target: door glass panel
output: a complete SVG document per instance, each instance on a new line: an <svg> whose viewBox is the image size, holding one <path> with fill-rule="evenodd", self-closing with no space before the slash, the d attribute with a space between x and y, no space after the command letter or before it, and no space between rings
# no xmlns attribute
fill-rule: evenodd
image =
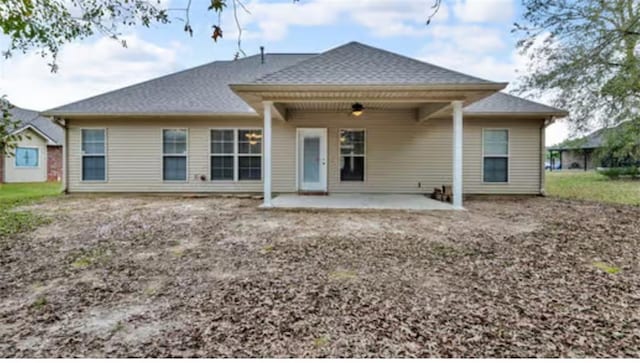
<svg viewBox="0 0 640 363"><path fill-rule="evenodd" d="M303 148L303 181L306 183L316 183L320 181L320 137L315 136L313 137L304 137Z"/></svg>

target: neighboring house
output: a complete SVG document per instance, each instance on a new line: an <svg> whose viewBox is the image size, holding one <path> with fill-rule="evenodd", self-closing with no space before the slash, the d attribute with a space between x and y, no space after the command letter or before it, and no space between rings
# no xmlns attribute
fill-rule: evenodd
<svg viewBox="0 0 640 363"><path fill-rule="evenodd" d="M8 183L27 182L61 181L62 177L62 164L64 131L62 127L45 117L40 116L39 112L20 108L15 106L9 111L13 120L19 121L18 127L11 133L21 135L22 139L18 141L13 154L0 157L0 182Z"/></svg>
<svg viewBox="0 0 640 363"><path fill-rule="evenodd" d="M444 184L453 185L454 206L461 207L463 194L539 194L544 192L544 128L567 112L500 92L506 85L463 74L355 42L318 54L261 54L233 61L218 61L46 111L67 129L66 191L74 192L263 192L265 206L271 206L271 193L427 193Z"/></svg>
<svg viewBox="0 0 640 363"><path fill-rule="evenodd" d="M624 123L617 126L609 128L601 128L583 137L574 139L567 140L557 145L547 148L550 154L551 164L554 165L559 163L559 168L564 170L569 169L574 169L591 170L603 165L597 159L598 151L605 146L607 135L609 132L613 132Z"/></svg>

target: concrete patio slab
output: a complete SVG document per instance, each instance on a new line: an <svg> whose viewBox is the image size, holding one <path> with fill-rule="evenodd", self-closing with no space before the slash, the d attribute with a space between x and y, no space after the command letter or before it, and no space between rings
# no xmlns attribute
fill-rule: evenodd
<svg viewBox="0 0 640 363"><path fill-rule="evenodd" d="M332 194L324 196L303 195L293 194L282 194L272 200L273 208L309 209L375 209L379 210L383 209L398 210L457 210L453 205L431 199L422 195L412 194Z"/></svg>

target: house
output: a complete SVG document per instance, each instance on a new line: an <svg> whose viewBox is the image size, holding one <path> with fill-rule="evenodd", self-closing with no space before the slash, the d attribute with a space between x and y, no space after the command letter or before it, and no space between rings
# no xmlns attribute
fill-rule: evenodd
<svg viewBox="0 0 640 363"><path fill-rule="evenodd" d="M621 129L628 123L624 122L612 127L605 127L597 130L583 137L579 138L566 140L557 145L547 148L551 161L551 165L556 165L556 160L559 160L559 168L563 170L571 169L592 170L604 166L609 166L611 160L607 158L598 159L599 154L605 146L609 134L617 132L625 132ZM640 139L638 143L640 146Z"/></svg>
<svg viewBox="0 0 640 363"><path fill-rule="evenodd" d="M46 111L66 128L65 188L69 192L248 192L263 193L265 206L271 206L273 193L426 193L444 184L453 185L453 205L461 208L463 194L539 194L544 192L544 129L557 117L565 116L567 112L500 92L506 85L467 75L356 42L352 42L319 54L260 54L232 61L217 61Z"/></svg>
<svg viewBox="0 0 640 363"><path fill-rule="evenodd" d="M64 129L48 118L40 116L39 112L14 106L9 110L11 119L19 122L18 126L10 133L22 136L11 155L0 156L0 182L8 183L27 182L61 181L62 177L62 164Z"/></svg>

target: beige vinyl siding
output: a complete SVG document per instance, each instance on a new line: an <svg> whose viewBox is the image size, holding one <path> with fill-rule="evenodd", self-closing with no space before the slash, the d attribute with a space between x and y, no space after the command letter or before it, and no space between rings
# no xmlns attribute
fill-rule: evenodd
<svg viewBox="0 0 640 363"><path fill-rule="evenodd" d="M301 127L328 128L328 190L333 193L348 192L375 193L429 193L437 186L452 183L452 123L451 119L431 120L423 124L417 124L415 111L382 111L368 110L363 116L356 118L346 113L290 111L288 122L273 119L273 189L275 193L296 192L296 128ZM70 120L69 125L69 192L262 192L262 181L210 181L209 158L209 129L219 127L262 128L262 118L228 119L198 118L166 118L152 120L137 118L106 120ZM470 194L496 193L501 194L517 193L536 194L540 192L540 129L543 120L492 120L466 117L464 121L464 192ZM482 128L506 128L510 130L510 183L491 184L482 182ZM81 182L80 131L81 127L103 127L107 129L107 182ZM161 166L162 158L162 143L161 132L162 128L188 128L188 182L163 182ZM340 128L366 129L365 182L340 182L339 133ZM200 175L206 175L206 181L200 181Z"/></svg>
<svg viewBox="0 0 640 363"><path fill-rule="evenodd" d="M469 119L464 125L464 180L464 192L468 194L539 194L541 189L540 184L541 179L540 150L540 129L543 124L543 120L507 120L499 121L495 120ZM509 130L509 140L508 183L483 183L482 132L483 128L504 129Z"/></svg>
<svg viewBox="0 0 640 363"><path fill-rule="evenodd" d="M38 167L16 167L14 157L6 155L4 163L5 167L5 182L10 183L35 182L43 182L47 180L47 141L41 136L30 129L27 129L21 132L22 140L18 141L17 146L18 147L38 148Z"/></svg>
<svg viewBox="0 0 640 363"><path fill-rule="evenodd" d="M417 124L414 112L408 111L380 112L370 111L357 118L345 113L299 112L290 112L288 123L279 121L274 124L274 191L293 192L297 190L295 183L295 128L300 127L328 127L328 192L407 193L423 193L432 191L434 187L452 183L452 119L431 120L423 124ZM543 120L492 120L467 117L464 121L464 139L463 158L464 192L471 194L538 194L540 190L540 129ZM510 178L508 183L483 183L482 178L482 128L505 128L510 130L510 156L509 160ZM366 129L365 182L340 182L339 133L340 128ZM276 133L282 136L275 139Z"/></svg>
<svg viewBox="0 0 640 363"><path fill-rule="evenodd" d="M277 148L283 151L278 155L274 154L274 191L296 192L295 177L296 140L295 131L298 127L328 128L328 192L406 193L419 193L429 189L428 186L437 185L442 180L451 180L451 171L450 126L445 122L439 122L427 125L420 125L415 121L416 117L414 111L403 111L381 112L370 111L357 118L346 113L331 113L294 111L289 113L289 121L274 123L274 134L280 133L292 136L274 139L274 144L281 143ZM339 132L340 128L351 129L366 129L365 182L340 182ZM276 179L275 176L284 174L288 176ZM423 188L417 187L420 182Z"/></svg>
<svg viewBox="0 0 640 363"><path fill-rule="evenodd" d="M131 119L99 120L71 120L68 127L69 147L69 176L68 191L73 192L262 192L262 185L261 181L210 181L209 158L210 154L209 137L209 129L219 127L262 128L260 119L222 120L187 118L159 119L154 120L130 118ZM107 140L107 182L81 181L81 128L105 128ZM187 181L162 181L162 130L172 128L188 129ZM205 181L200 180L201 175L205 176Z"/></svg>

